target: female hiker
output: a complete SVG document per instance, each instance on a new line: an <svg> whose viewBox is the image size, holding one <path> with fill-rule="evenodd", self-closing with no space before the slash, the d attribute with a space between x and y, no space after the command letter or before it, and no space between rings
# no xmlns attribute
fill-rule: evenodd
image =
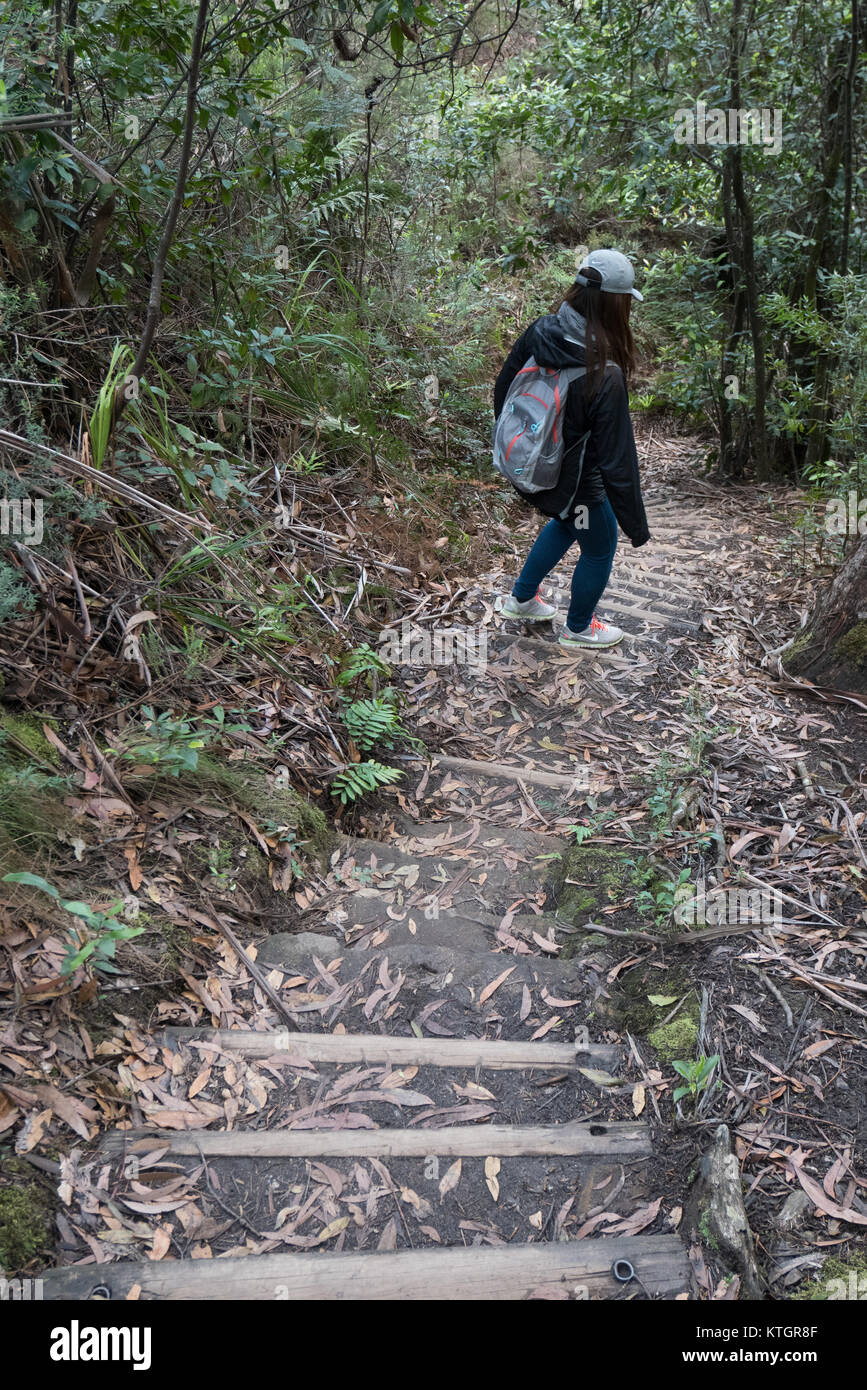
<svg viewBox="0 0 867 1390"><path fill-rule="evenodd" d="M537 319L516 341L500 373L494 389L494 415L499 418L511 384L531 357L544 368L586 368L585 372L569 384L562 416L562 466L557 484L528 498L549 521L537 538L502 611L504 618L538 621L551 620L558 610L540 599L538 587L576 541L581 553L573 574L567 622L558 642L567 649L612 647L624 637L621 629L597 619L595 609L609 579L617 543L618 523L636 548L650 539L640 486L638 463L628 406L627 379L634 365L635 350L629 320L632 301L644 298L634 287L634 271L628 259L616 250L595 250L584 259L557 312Z"/></svg>

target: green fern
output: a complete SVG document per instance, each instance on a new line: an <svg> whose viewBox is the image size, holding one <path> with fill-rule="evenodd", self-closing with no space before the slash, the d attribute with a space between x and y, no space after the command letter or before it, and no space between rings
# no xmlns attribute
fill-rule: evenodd
<svg viewBox="0 0 867 1390"><path fill-rule="evenodd" d="M351 765L335 776L330 789L331 795L338 798L344 806L353 803L365 794L375 791L378 787L392 784L399 780L403 774L399 769L384 765L374 760L370 760Z"/></svg>
<svg viewBox="0 0 867 1390"><path fill-rule="evenodd" d="M345 687L364 677L370 686L374 685L376 677L381 676L388 678L391 674L391 669L387 662L367 643L362 643L346 655L341 664L341 668L335 679L338 686Z"/></svg>
<svg viewBox="0 0 867 1390"><path fill-rule="evenodd" d="M395 706L388 697L357 699L345 709L344 720L348 732L360 751L367 752L380 741L389 745L393 742L395 737L403 734L401 722Z"/></svg>

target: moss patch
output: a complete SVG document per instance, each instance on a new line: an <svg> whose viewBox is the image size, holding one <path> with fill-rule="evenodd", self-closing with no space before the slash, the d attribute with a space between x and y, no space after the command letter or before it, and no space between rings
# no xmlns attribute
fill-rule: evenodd
<svg viewBox="0 0 867 1390"><path fill-rule="evenodd" d="M793 1300L814 1300L821 1301L856 1298L860 1300L867 1299L867 1255L859 1255L846 1262L834 1257L829 1258L821 1268L821 1279L810 1282L792 1296Z"/></svg>
<svg viewBox="0 0 867 1390"><path fill-rule="evenodd" d="M293 857L325 862L335 838L322 811L294 789L283 785L252 760L225 762L211 755L200 754L196 771L171 779L148 773L137 773L126 777L127 786L163 787L168 783L176 799L179 793L193 800L212 797L215 803L228 810L232 804L249 813L263 834L285 838L291 845ZM226 819L208 840L194 842L187 851L190 871L211 884L220 880L230 891L233 879L249 889L268 887L268 860L253 843L251 835L238 823Z"/></svg>
<svg viewBox="0 0 867 1390"><path fill-rule="evenodd" d="M201 756L194 781L199 792L210 789L229 797L242 807L254 812L272 824L293 832L298 845L314 857L327 851L332 837L324 813L291 787L284 787L252 761L235 763L221 762L208 756Z"/></svg>
<svg viewBox="0 0 867 1390"><path fill-rule="evenodd" d="M44 1195L34 1182L17 1186L0 1189L0 1267L7 1276L14 1276L25 1268L48 1244L48 1210ZM4 1162L4 1168L8 1172L13 1164Z"/></svg>
<svg viewBox="0 0 867 1390"><path fill-rule="evenodd" d="M39 861L58 845L58 841L81 833L81 828L62 802L69 789L67 779L40 772L32 764L22 767L0 764L0 877L8 872L39 869ZM40 894L38 898L44 911L48 901Z"/></svg>
<svg viewBox="0 0 867 1390"><path fill-rule="evenodd" d="M556 901L559 915L568 921L583 920L604 908L608 908L635 896L636 892L654 882L657 876L650 862L644 859L629 860L613 847L585 844L570 847L553 866L548 885Z"/></svg>
<svg viewBox="0 0 867 1390"><path fill-rule="evenodd" d="M808 628L798 635L785 649L783 653L784 662L788 662L790 658L797 656L806 650L812 643L814 639L812 631Z"/></svg>
<svg viewBox="0 0 867 1390"><path fill-rule="evenodd" d="M694 1054L700 1014L700 1003L695 993L693 983L685 972L674 969L664 971L646 966L636 968L625 975L604 1006L605 1015L620 1032L628 1032L647 1039L665 1062L691 1058ZM676 1014L669 1022L665 1021L683 995L687 996ZM668 1001L662 1004L651 1002L651 997Z"/></svg>
<svg viewBox="0 0 867 1390"><path fill-rule="evenodd" d="M867 622L860 622L851 627L837 642L836 649L839 654L854 665L861 668L867 669Z"/></svg>
<svg viewBox="0 0 867 1390"><path fill-rule="evenodd" d="M678 1060L689 1060L693 1056L698 1036L698 1020L686 1012L689 1007L689 1000L683 1009L670 1023L657 1027L647 1034L648 1040L662 1060L669 1063Z"/></svg>
<svg viewBox="0 0 867 1390"><path fill-rule="evenodd" d="M173 923L170 919L166 918L159 923L158 929L164 943L165 948L161 961L162 968L171 973L179 972L183 963L185 954L191 946L191 939L189 931L184 927ZM141 923L141 915L137 921Z"/></svg>
<svg viewBox="0 0 867 1390"><path fill-rule="evenodd" d="M60 758L58 750L48 741L42 730L43 723L56 729L56 722L47 716L14 714L5 708L0 708L0 730L4 730L33 753L36 757L54 766L59 766ZM26 754L8 740L4 754L13 763L26 762Z"/></svg>

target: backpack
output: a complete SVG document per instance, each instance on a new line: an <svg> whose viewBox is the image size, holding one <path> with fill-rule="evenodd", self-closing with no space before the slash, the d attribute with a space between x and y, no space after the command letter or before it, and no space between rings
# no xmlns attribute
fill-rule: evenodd
<svg viewBox="0 0 867 1390"><path fill-rule="evenodd" d="M562 423L568 389L571 383L585 374L585 367L544 368L531 357L511 382L502 410L493 428L493 465L520 493L531 496L554 487L559 480L563 457Z"/></svg>

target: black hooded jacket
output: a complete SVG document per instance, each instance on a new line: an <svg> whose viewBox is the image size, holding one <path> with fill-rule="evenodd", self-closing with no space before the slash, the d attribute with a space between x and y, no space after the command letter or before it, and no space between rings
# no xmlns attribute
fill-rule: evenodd
<svg viewBox="0 0 867 1390"><path fill-rule="evenodd" d="M618 365L609 362L597 391L588 400L585 377L578 378L569 387L563 420L564 458L558 485L527 499L546 516L557 516L572 502L570 513L581 504L590 507L608 497L618 523L635 548L651 539L641 494L638 464L624 374ZM565 303L557 314L543 316L530 325L513 346L494 386L494 415L499 416L512 381L531 356L543 367L560 368L585 365L585 319ZM589 437L583 458L580 481L576 484L581 458L581 441L589 430Z"/></svg>

